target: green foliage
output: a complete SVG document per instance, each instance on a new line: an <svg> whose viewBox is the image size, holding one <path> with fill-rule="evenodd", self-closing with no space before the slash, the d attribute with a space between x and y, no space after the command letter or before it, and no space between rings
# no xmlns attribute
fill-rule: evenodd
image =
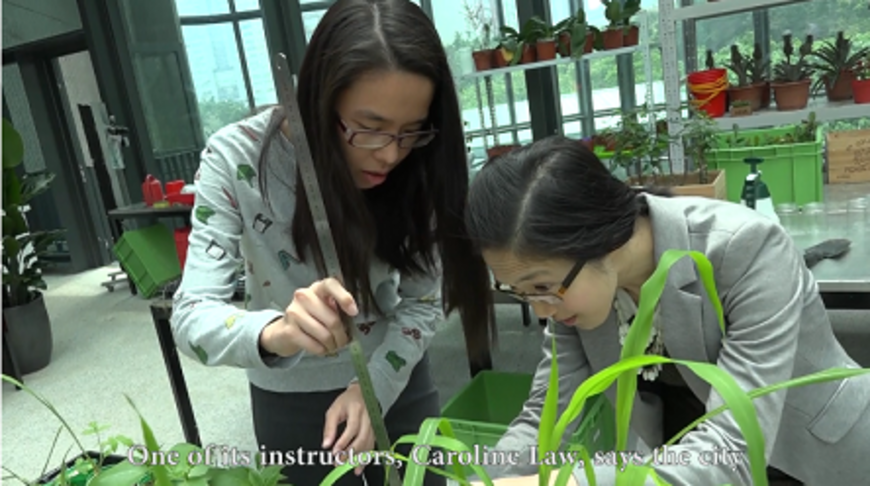
<svg viewBox="0 0 870 486"><path fill-rule="evenodd" d="M707 158L709 151L715 147L719 130L716 123L705 111L691 108L691 115L684 125L680 136L684 145L685 153L698 170L699 175L698 184L708 184L708 163Z"/></svg>
<svg viewBox="0 0 870 486"><path fill-rule="evenodd" d="M3 119L2 135L3 139L3 151L2 237L3 241L2 260L3 269L2 278L4 308L19 306L34 301L47 286L43 278L43 271L48 263L41 257L46 255L53 244L63 236L65 230L41 231L30 231L24 216L25 207L37 196L48 190L55 174L45 171L19 174L19 168L24 158L24 146L20 135L8 120Z"/></svg>
<svg viewBox="0 0 870 486"><path fill-rule="evenodd" d="M619 361L587 378L573 394L569 404L553 424L553 418L559 396L557 363L553 362L538 436L539 457L559 450L567 427L577 419L589 399L604 392L616 382L617 390L616 411L617 451L626 450L630 418L637 387L638 370L646 366L671 363L685 366L709 384L726 404L709 412L668 440L667 445L675 443L697 425L729 409L746 443L752 483L759 486L767 486L765 440L752 399L789 388L845 379L867 373L870 369L831 369L745 392L730 374L711 363L675 360L661 356L644 354L652 327L654 312L665 287L671 267L685 257L692 258L708 297L714 306L723 340L727 340L723 308L718 296L711 262L701 252L670 249L663 254L654 273L642 286L637 316L629 330ZM404 436L396 444L426 445L457 452L471 452L469 446L456 440L447 420L433 417L425 422L418 433ZM643 465L628 464L617 454L617 484L629 486L646 484L648 476L657 484L666 484L651 467L652 457ZM554 485L566 486L576 464L570 462L558 466L541 462L538 476L540 485L550 484L549 478L554 467L559 471ZM422 465L400 455L395 456L409 464L404 483L408 486L422 485ZM452 473L427 466L430 472L450 478L462 485L469 484L463 470L455 466ZM588 454L582 446L573 447L584 459L583 466L588 482L592 485L597 484ZM350 464L335 469L321 484L330 486L354 467ZM478 464L471 467L485 485L493 485L492 480ZM440 437L434 433L436 429L441 432Z"/></svg>
<svg viewBox="0 0 870 486"><path fill-rule="evenodd" d="M204 450L198 446L182 443L165 450L161 448L150 426L129 397L124 396L139 418L146 456L130 437L121 435L109 436L104 440L100 440L100 433L106 430L107 426L92 422L82 435L96 435L99 452L95 458L89 455L82 443L67 421L49 401L19 381L4 374L2 380L17 386L33 397L61 422L61 431L66 431L74 441L79 454L71 466L67 467L65 456L62 462L58 476L50 482L48 486L70 486L74 485L99 486L274 486L284 483L280 465L263 466L258 464L229 466L195 463L190 458L204 457ZM128 447L124 461L117 464L105 464L109 455L118 452L121 446ZM28 480L4 467L6 472L26 486L34 486L38 484L37 480ZM40 477L46 474L57 440L56 435ZM81 476L87 477L84 482L76 480Z"/></svg>
<svg viewBox="0 0 870 486"><path fill-rule="evenodd" d="M843 71L852 71L870 54L870 47L866 46L862 47L855 46L852 40L846 37L841 30L834 41L824 41L812 54L816 62L811 62L812 68L818 76L813 91L817 91L825 85L832 86L836 83Z"/></svg>
<svg viewBox="0 0 870 486"><path fill-rule="evenodd" d="M788 33L783 36L783 53L785 57L774 66L774 80L780 82L795 82L810 79L813 73L810 58L813 52L813 35L807 35L804 41L801 45L796 56L794 49L792 35Z"/></svg>
<svg viewBox="0 0 870 486"><path fill-rule="evenodd" d="M198 106L205 138L209 137L223 127L241 120L250 115L251 111L246 102L234 100L216 100L213 98L199 99Z"/></svg>

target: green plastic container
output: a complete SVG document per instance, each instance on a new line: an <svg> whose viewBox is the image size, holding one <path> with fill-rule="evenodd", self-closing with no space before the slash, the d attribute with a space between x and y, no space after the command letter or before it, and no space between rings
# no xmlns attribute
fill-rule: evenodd
<svg viewBox="0 0 870 486"><path fill-rule="evenodd" d="M181 270L173 234L164 224L156 224L145 228L125 232L114 246L113 250L120 263L143 297L150 298L154 296L162 286L181 276Z"/></svg>
<svg viewBox="0 0 870 486"><path fill-rule="evenodd" d="M459 392L446 403L442 410L442 417L449 421L458 440L472 448L476 445L490 447L495 446L507 430L509 425L520 413L531 389L533 377L529 374L507 373L487 370L481 372ZM582 417L581 423L569 440L569 444L583 444L592 455L597 451L612 450L615 445L615 420L612 407L606 397L599 395L587 401ZM470 467L465 467L466 475L474 474Z"/></svg>
<svg viewBox="0 0 870 486"><path fill-rule="evenodd" d="M734 137L732 132L723 132L718 138L718 149L711 151L708 155L708 164L710 169L725 169L727 196L730 201L739 203L745 178L750 173L750 166L743 161L749 157L760 157L765 160L759 167L764 181L770 190L774 204L791 203L802 205L812 202L823 201L823 131L820 127L816 133L815 141L803 143L770 144L769 139L777 139L794 132L794 127L779 127L781 128L739 131L738 137L745 139L750 146L732 146L731 141Z"/></svg>

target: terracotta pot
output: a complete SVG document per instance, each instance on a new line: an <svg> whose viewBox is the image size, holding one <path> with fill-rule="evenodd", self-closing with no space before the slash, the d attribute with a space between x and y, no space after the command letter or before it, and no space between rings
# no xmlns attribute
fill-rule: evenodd
<svg viewBox="0 0 870 486"><path fill-rule="evenodd" d="M824 79L828 101L842 101L854 98L853 97L852 82L855 79L854 74L851 70L845 70L841 72L833 86L831 86L826 75Z"/></svg>
<svg viewBox="0 0 870 486"><path fill-rule="evenodd" d="M570 33L564 32L559 35L558 40L559 52L561 56L566 57L571 57L571 38Z"/></svg>
<svg viewBox="0 0 870 486"><path fill-rule="evenodd" d="M593 51L595 42L595 36L593 32L587 32L584 47L584 53L590 53Z"/></svg>
<svg viewBox="0 0 870 486"><path fill-rule="evenodd" d="M624 46L633 46L638 45L639 41L639 27L635 25L631 25L628 31L624 33Z"/></svg>
<svg viewBox="0 0 870 486"><path fill-rule="evenodd" d="M497 145L487 149L487 157L490 159L503 155L519 147L519 145Z"/></svg>
<svg viewBox="0 0 870 486"><path fill-rule="evenodd" d="M586 148L590 151L594 151L595 144L593 139L592 137L588 137L580 140L580 144Z"/></svg>
<svg viewBox="0 0 870 486"><path fill-rule="evenodd" d="M539 40L535 47L537 60L540 61L555 59L556 55L556 40Z"/></svg>
<svg viewBox="0 0 870 486"><path fill-rule="evenodd" d="M760 108L765 109L770 107L771 101L771 92L772 90L770 81L764 81L766 82L757 83L757 85L761 86L762 99Z"/></svg>
<svg viewBox="0 0 870 486"><path fill-rule="evenodd" d="M803 109L807 106L809 97L811 81L809 78L798 82L778 83L773 83L772 85L774 96L778 111L787 111Z"/></svg>
<svg viewBox="0 0 870 486"><path fill-rule="evenodd" d="M617 28L613 29L609 29L602 32L603 42L603 46L605 50L617 49L624 46L624 34L622 28Z"/></svg>
<svg viewBox="0 0 870 486"><path fill-rule="evenodd" d="M520 60L520 64L525 64L532 63L536 61L536 55L535 46L528 44L524 44L522 50L521 58Z"/></svg>
<svg viewBox="0 0 870 486"><path fill-rule="evenodd" d="M856 80L858 79L852 81L852 88L854 96L854 100L856 104L870 104L870 79L864 80Z"/></svg>
<svg viewBox="0 0 870 486"><path fill-rule="evenodd" d="M494 62L494 49L487 49L485 50L474 51L472 54L474 60L475 66L477 71L483 71L487 70L492 69Z"/></svg>
<svg viewBox="0 0 870 486"><path fill-rule="evenodd" d="M728 91L730 103L734 103L736 101L749 101L752 111L756 111L761 108L764 85L759 84L757 85L751 85L743 87L730 87Z"/></svg>
<svg viewBox="0 0 870 486"><path fill-rule="evenodd" d="M493 53L494 63L495 67L500 68L508 66L509 63L505 57L505 52L503 48L496 48Z"/></svg>

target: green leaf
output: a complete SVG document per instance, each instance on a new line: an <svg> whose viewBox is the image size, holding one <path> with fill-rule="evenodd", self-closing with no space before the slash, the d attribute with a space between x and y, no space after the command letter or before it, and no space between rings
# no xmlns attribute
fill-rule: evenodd
<svg viewBox="0 0 870 486"><path fill-rule="evenodd" d="M134 410L139 418L145 444L148 450L152 453L160 452L160 448L155 438L152 430L131 399L125 393L125 397L130 405ZM152 464L149 468L154 476L154 486L171 486L171 484L166 466L161 464Z"/></svg>
<svg viewBox="0 0 870 486"><path fill-rule="evenodd" d="M539 486L546 486L549 482L549 478L552 466L544 463L543 459L548 452L552 452L558 449L561 444L561 436L554 437L552 436L557 410L559 395L559 381L558 366L556 358L557 354L555 335L551 341L551 354L553 357L551 364L549 383L541 415L541 420L539 425L538 448L539 474Z"/></svg>
<svg viewBox="0 0 870 486"><path fill-rule="evenodd" d="M23 174L20 184L20 198L17 204L24 205L31 201L32 199L48 190L56 177L54 173L42 170L37 172Z"/></svg>
<svg viewBox="0 0 870 486"><path fill-rule="evenodd" d="M2 149L3 169L12 169L16 167L22 162L24 153L24 147L22 138L11 122L4 118L2 130Z"/></svg>
<svg viewBox="0 0 870 486"><path fill-rule="evenodd" d="M88 482L88 486L106 486L135 485L149 473L149 468L145 466L133 464L125 461L103 469Z"/></svg>
<svg viewBox="0 0 870 486"><path fill-rule="evenodd" d="M439 436L432 436L428 442L421 440L419 436L415 434L401 436L395 443L393 447L402 444L412 444L418 446L425 446L431 448L439 448L447 451L464 452L472 452L470 448L462 442L454 438ZM486 486L493 486L493 482L489 477L486 471L481 465L471 463L469 466L483 483ZM426 466L429 471L451 479L464 484L468 481L461 481L456 477L438 468L430 466ZM415 460L411 460L394 452L394 456L407 462L413 463L420 458L419 454L415 454ZM422 484L422 482L416 483L408 481L406 472L406 478L403 482L403 486L412 486ZM324 482L320 486L332 486L332 482L328 483Z"/></svg>

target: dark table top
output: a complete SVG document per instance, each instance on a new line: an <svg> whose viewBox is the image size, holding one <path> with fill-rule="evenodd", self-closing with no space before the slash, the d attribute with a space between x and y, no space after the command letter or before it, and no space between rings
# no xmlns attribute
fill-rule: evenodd
<svg viewBox="0 0 870 486"><path fill-rule="evenodd" d="M107 215L111 219L126 219L150 217L165 217L188 216L191 212L194 206L180 205L173 205L169 207L161 208L150 207L143 203L138 203L133 205L121 207L108 211Z"/></svg>

